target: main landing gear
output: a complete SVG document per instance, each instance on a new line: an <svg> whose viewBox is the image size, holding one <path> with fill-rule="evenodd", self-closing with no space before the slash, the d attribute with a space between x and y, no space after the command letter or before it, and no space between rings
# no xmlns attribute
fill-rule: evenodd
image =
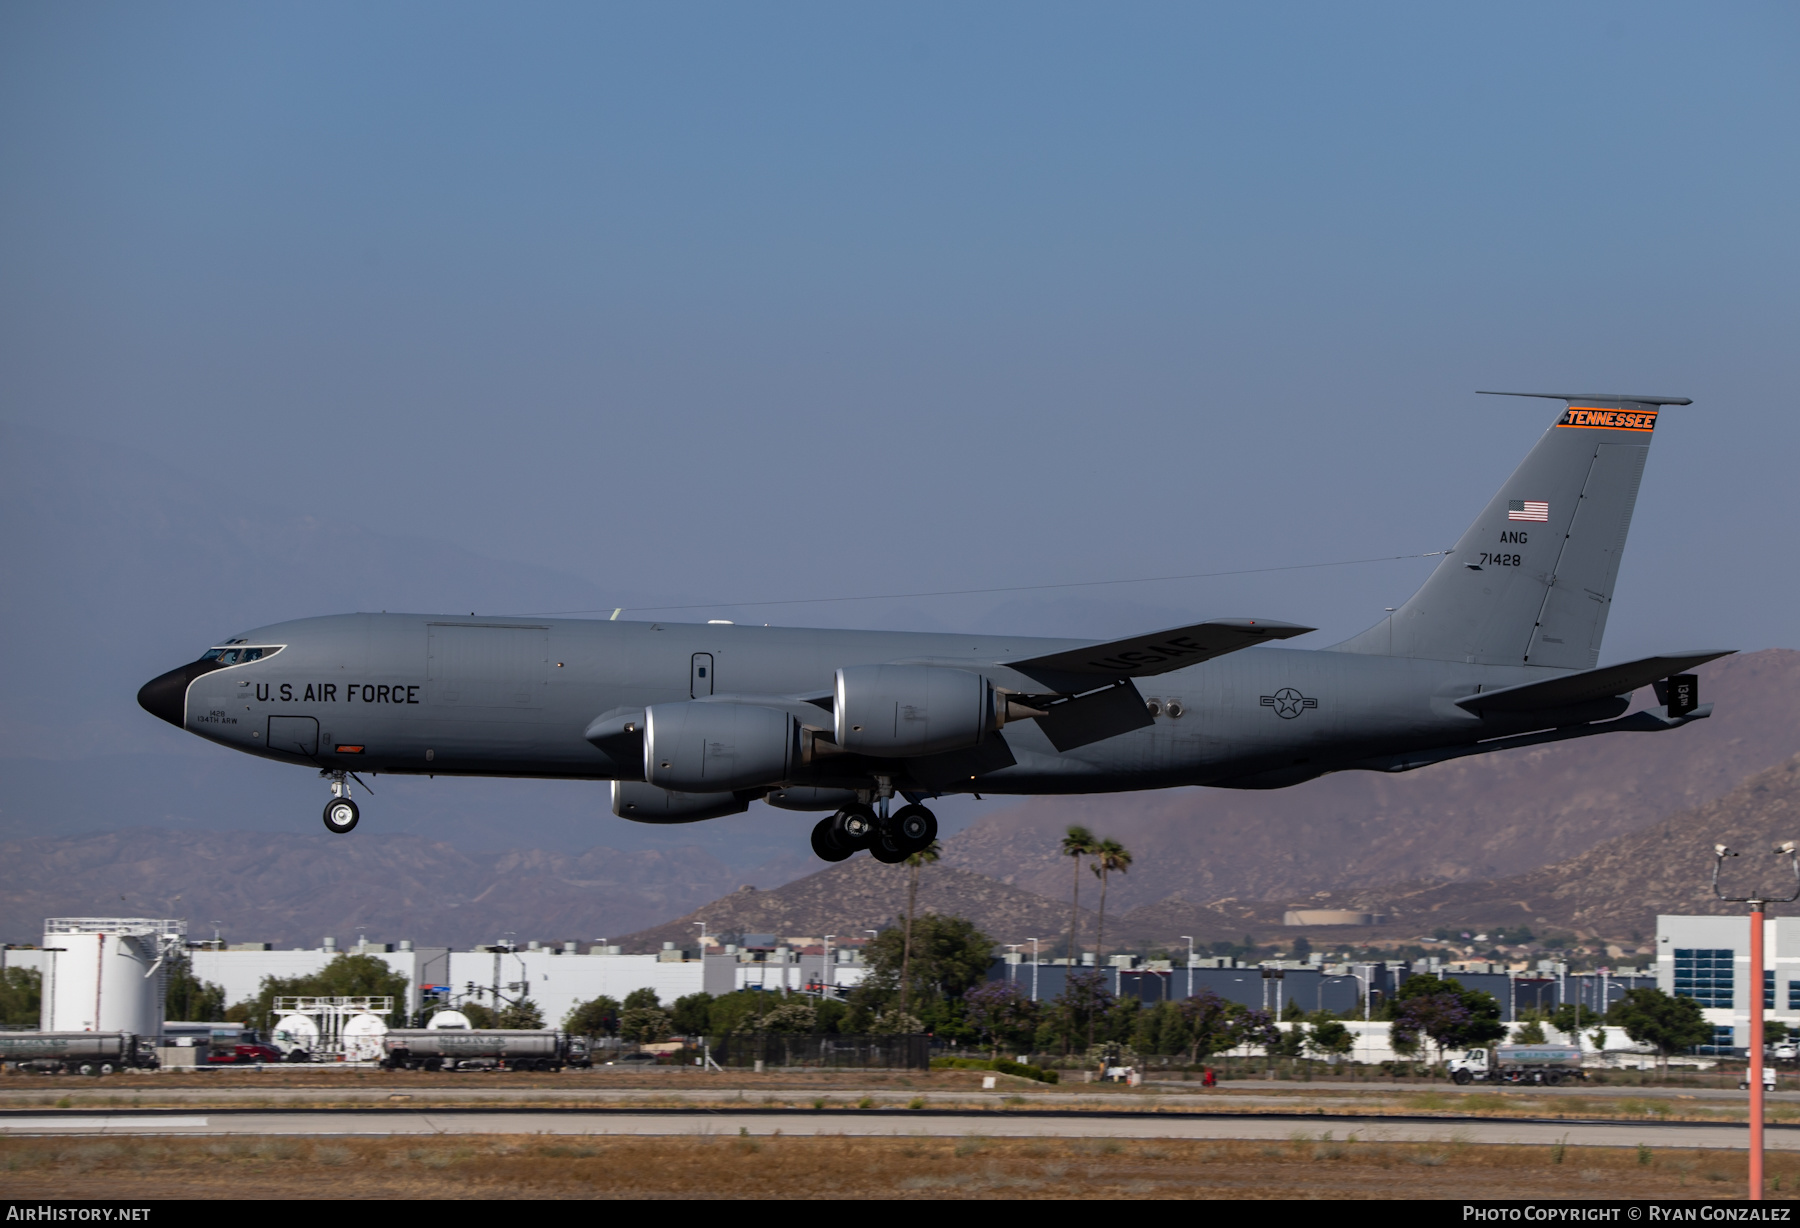
<svg viewBox="0 0 1800 1228"><path fill-rule="evenodd" d="M915 803L908 804L889 814L889 790L884 786L878 809L865 801L855 803L820 821L811 833L812 848L817 856L828 862L841 862L859 850L867 849L876 860L888 864L897 864L929 847L937 836L938 822L929 809Z"/></svg>
<svg viewBox="0 0 1800 1228"><path fill-rule="evenodd" d="M321 770L321 776L330 779L333 798L326 806L323 813L323 821L327 830L335 834L347 834L357 826L360 816L358 807L351 797L351 789L347 771L341 770Z"/></svg>

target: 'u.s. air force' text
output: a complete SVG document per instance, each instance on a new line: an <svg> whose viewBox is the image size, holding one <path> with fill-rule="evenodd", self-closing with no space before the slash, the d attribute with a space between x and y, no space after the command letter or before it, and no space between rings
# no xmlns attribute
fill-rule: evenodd
<svg viewBox="0 0 1800 1228"><path fill-rule="evenodd" d="M341 702L371 704L419 704L417 694L421 685L337 683L299 684L282 683L277 685L258 683L256 687L256 699L266 702L274 698L284 702L304 702L327 703L340 702L339 691L344 693Z"/></svg>

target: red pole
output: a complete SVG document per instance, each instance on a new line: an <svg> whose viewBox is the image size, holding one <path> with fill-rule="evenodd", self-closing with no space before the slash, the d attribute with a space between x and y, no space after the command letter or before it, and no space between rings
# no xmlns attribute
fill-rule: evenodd
<svg viewBox="0 0 1800 1228"><path fill-rule="evenodd" d="M1750 917L1751 1008L1749 1034L1749 1115L1750 1135L1748 1199L1759 1202L1763 1196L1764 1126L1763 1042L1764 1032L1764 913L1761 901L1751 901L1753 908Z"/></svg>

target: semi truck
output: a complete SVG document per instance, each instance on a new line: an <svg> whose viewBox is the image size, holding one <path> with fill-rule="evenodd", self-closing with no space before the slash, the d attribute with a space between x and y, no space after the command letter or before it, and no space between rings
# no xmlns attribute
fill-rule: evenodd
<svg viewBox="0 0 1800 1228"><path fill-rule="evenodd" d="M45 1073L71 1073L102 1075L129 1068L154 1069L158 1064L153 1039L126 1032L12 1032L0 1032L0 1061L22 1071Z"/></svg>
<svg viewBox="0 0 1800 1228"><path fill-rule="evenodd" d="M566 1066L587 1066L592 1064L585 1040L550 1030L485 1029L391 1029L383 1039L382 1068L426 1071L488 1069L531 1070L559 1070Z"/></svg>
<svg viewBox="0 0 1800 1228"><path fill-rule="evenodd" d="M1467 1050L1462 1057L1451 1058L1447 1063L1453 1081L1460 1086L1478 1082L1546 1085L1559 1085L1565 1082L1584 1080L1586 1076L1581 1067L1582 1051L1576 1046L1541 1044L1516 1044Z"/></svg>

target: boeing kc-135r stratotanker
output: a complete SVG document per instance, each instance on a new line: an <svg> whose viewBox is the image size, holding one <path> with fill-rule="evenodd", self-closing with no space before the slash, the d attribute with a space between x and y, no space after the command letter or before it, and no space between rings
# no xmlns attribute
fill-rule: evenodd
<svg viewBox="0 0 1800 1228"><path fill-rule="evenodd" d="M832 862L863 848L891 863L927 846L938 826L925 801L948 793L1076 794L1191 786L1276 789L1342 770L1405 771L1459 757L1613 732L1669 730L1709 715L1689 671L1724 651L1684 651L1595 669L1633 507L1659 411L1686 398L1503 393L1547 397L1568 406L1412 598L1370 629L1326 650L1269 647L1312 629L1262 618L1222 618L1110 642L679 623L355 613L283 622L240 634L143 686L138 702L152 714L212 741L275 761L314 768L331 783L324 824L338 834L356 828L355 772L611 780L613 813L645 823L687 822L743 812L756 798L785 809L831 812L812 830L814 852ZM1626 716L1632 691L1654 685L1656 704Z"/></svg>

